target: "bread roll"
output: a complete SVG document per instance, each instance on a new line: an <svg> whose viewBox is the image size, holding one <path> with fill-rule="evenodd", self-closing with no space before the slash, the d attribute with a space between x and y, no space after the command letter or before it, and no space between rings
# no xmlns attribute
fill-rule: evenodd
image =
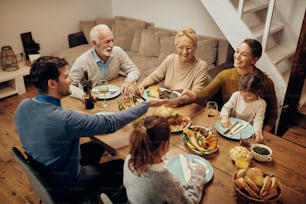
<svg viewBox="0 0 306 204"><path fill-rule="evenodd" d="M243 178L246 174L247 170L245 169L239 169L236 174L236 178L241 178L242 177Z"/></svg>
<svg viewBox="0 0 306 204"><path fill-rule="evenodd" d="M262 187L263 183L263 175L262 171L258 168L256 167L252 167L254 168L251 168L247 171L246 176L248 176L258 187Z"/></svg>
<svg viewBox="0 0 306 204"><path fill-rule="evenodd" d="M263 193L266 192L271 188L272 180L270 176L266 176L263 181L263 185L260 192L260 197L263 198Z"/></svg>
<svg viewBox="0 0 306 204"><path fill-rule="evenodd" d="M262 194L261 199L266 200L268 200L278 195L277 187L276 186L273 188L271 188L267 191L263 192L263 196Z"/></svg>
<svg viewBox="0 0 306 204"><path fill-rule="evenodd" d="M241 190L244 189L247 184L244 178L240 177L240 178L234 180L234 182L237 188Z"/></svg>
<svg viewBox="0 0 306 204"><path fill-rule="evenodd" d="M247 183L254 192L259 195L260 191L260 189L255 183L252 179L247 176L245 176L244 179L245 179Z"/></svg>
<svg viewBox="0 0 306 204"><path fill-rule="evenodd" d="M254 191L248 184L247 182L247 184L244 188L251 197L259 199L260 198L258 194L255 192Z"/></svg>

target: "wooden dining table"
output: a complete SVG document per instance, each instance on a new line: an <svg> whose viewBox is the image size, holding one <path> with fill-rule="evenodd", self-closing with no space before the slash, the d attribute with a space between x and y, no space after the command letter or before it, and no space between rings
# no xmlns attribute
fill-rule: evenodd
<svg viewBox="0 0 306 204"><path fill-rule="evenodd" d="M194 103L179 107L173 108L174 112L191 118L192 124L211 128L216 134L218 138L218 149L215 153L203 155L198 155L210 163L213 168L213 177L205 186L201 203L225 203L229 204L237 202L235 191L233 185L233 175L236 169L234 164L229 155L229 150L239 144L239 140L225 137L218 133L215 128L215 124L219 117L208 117L205 113L205 107ZM269 146L273 152L271 162L259 162L252 159L250 167L258 167L264 171L273 174L278 178L282 185L282 194L278 203L306 203L306 149L303 147L268 132L264 132L265 144ZM98 135L94 136L94 139L101 142L109 151L123 159L125 159L129 152L129 136L134 128L132 124L129 124L112 134ZM121 94L105 101L110 105L106 108L102 108L102 100L96 101L94 109L85 109L84 103L80 100L68 96L62 99L62 104L63 108L94 114L100 112L109 112L116 113L120 111L118 104L119 99L123 97ZM181 154L196 154L184 143L182 132L171 134L169 155L172 157ZM111 84L120 87L125 80L121 77L109 82ZM146 115L154 114L156 107L150 107Z"/></svg>

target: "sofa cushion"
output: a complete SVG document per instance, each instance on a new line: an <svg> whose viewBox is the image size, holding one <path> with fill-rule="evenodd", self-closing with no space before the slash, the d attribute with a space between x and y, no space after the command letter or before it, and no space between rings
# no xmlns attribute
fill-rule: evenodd
<svg viewBox="0 0 306 204"><path fill-rule="evenodd" d="M142 36L138 33L149 26L153 25L153 23L149 23L149 22L136 19L128 17L119 16L115 16L117 17L114 17L113 29L115 44L119 46L125 50L131 50L133 44L133 51L135 51L139 49L139 44L137 41L141 42L140 41L140 37ZM134 40L134 44L132 43ZM135 33L138 32L137 34Z"/></svg>
<svg viewBox="0 0 306 204"><path fill-rule="evenodd" d="M160 54L159 58L160 60L164 60L167 56L176 52L175 43L175 36L164 36L164 35L160 37L160 43L161 47L160 50Z"/></svg>
<svg viewBox="0 0 306 204"><path fill-rule="evenodd" d="M130 50L136 52L140 51L139 50L141 39L141 34L143 29L137 29L134 35Z"/></svg>
<svg viewBox="0 0 306 204"><path fill-rule="evenodd" d="M112 31L113 29L113 24L114 22L113 18L107 18L101 17L97 17L96 20L96 24L106 24Z"/></svg>
<svg viewBox="0 0 306 204"><path fill-rule="evenodd" d="M142 31L141 36L141 40L139 49L139 53L141 56L152 57L158 57L160 54L160 42L159 33L156 31L148 29L146 29Z"/></svg>
<svg viewBox="0 0 306 204"><path fill-rule="evenodd" d="M87 44L83 44L83 45L76 46L71 48L69 48L52 53L51 55L62 58L64 58L66 59L68 63L68 67L70 68L76 59L78 57L85 52L91 48L91 45Z"/></svg>
<svg viewBox="0 0 306 204"><path fill-rule="evenodd" d="M90 30L96 25L96 21L94 20L89 20L87 21L80 21L80 25L81 29L84 34L87 41L88 43L92 42L90 40Z"/></svg>
<svg viewBox="0 0 306 204"><path fill-rule="evenodd" d="M216 56L218 44L218 40L212 39L205 39L207 40L202 40L198 41L198 47L196 51L196 56L201 59L206 61L208 65L214 65L216 62Z"/></svg>

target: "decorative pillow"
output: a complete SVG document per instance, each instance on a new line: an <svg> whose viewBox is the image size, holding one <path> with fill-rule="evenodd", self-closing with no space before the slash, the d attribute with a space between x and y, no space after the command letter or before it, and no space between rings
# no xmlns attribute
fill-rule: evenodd
<svg viewBox="0 0 306 204"><path fill-rule="evenodd" d="M121 20L115 20L114 38L115 44L125 50L130 50L135 33L137 29L143 29L146 27L146 23L144 22L139 21Z"/></svg>
<svg viewBox="0 0 306 204"><path fill-rule="evenodd" d="M198 41L198 47L196 51L196 56L201 59L206 61L208 65L215 64L216 62L216 60L218 41L214 39L209 39L205 40L202 40Z"/></svg>
<svg viewBox="0 0 306 204"><path fill-rule="evenodd" d="M106 24L112 31L113 29L113 24L114 20L111 18L97 17L96 20L96 24Z"/></svg>
<svg viewBox="0 0 306 204"><path fill-rule="evenodd" d="M142 31L141 36L141 40L139 49L139 53L141 56L152 57L156 57L160 55L160 43L159 32L150 29L146 29Z"/></svg>
<svg viewBox="0 0 306 204"><path fill-rule="evenodd" d="M134 35L132 43L130 50L136 52L140 51L139 50L139 48L141 40L141 34L143 30L144 29L137 29Z"/></svg>
<svg viewBox="0 0 306 204"><path fill-rule="evenodd" d="M176 53L175 42L175 36L167 36L164 35L160 36L160 41L161 49L160 47L161 52L159 58L159 59L163 60L164 59L169 55L175 53Z"/></svg>
<svg viewBox="0 0 306 204"><path fill-rule="evenodd" d="M80 21L80 25L82 32L83 32L88 43L90 44L91 40L90 42L90 30L96 25L96 21L94 20L90 21Z"/></svg>

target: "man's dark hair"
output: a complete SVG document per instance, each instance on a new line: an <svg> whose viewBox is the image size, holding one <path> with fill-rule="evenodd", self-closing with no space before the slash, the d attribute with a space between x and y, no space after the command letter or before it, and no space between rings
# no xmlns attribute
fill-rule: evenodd
<svg viewBox="0 0 306 204"><path fill-rule="evenodd" d="M58 81L58 78L60 74L59 69L60 68L64 67L69 64L68 63L64 58L62 58L51 56L43 56L34 61L34 62L31 67L30 74L31 81L40 93L47 93L48 91L48 80L51 79Z"/></svg>

